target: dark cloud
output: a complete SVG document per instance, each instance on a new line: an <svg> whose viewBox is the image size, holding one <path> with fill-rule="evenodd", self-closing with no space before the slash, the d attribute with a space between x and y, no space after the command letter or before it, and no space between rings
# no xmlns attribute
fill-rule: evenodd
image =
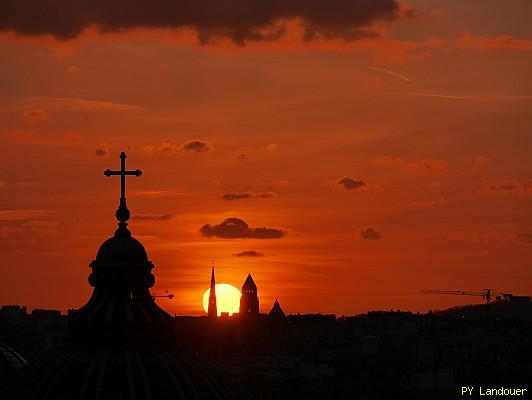
<svg viewBox="0 0 532 400"><path fill-rule="evenodd" d="M532 233L530 232L523 232L518 235L518 238L519 240L527 243L532 244Z"/></svg>
<svg viewBox="0 0 532 400"><path fill-rule="evenodd" d="M75 39L86 27L97 26L100 32L119 32L134 28L193 28L197 31L200 44L207 44L220 37L228 38L238 45L243 45L247 42L274 41L285 35L285 21L299 19L305 29L304 40L308 41L318 38L329 39L340 38L348 41L377 36L371 26L377 21L392 21L400 16L400 6L398 0L330 0L326 2L319 0L235 0L221 1L199 0L160 0L155 2L148 0L137 0L125 3L118 0L99 0L87 1L57 0L52 1L32 0L3 0L0 15L0 30L29 36L50 35L62 40Z"/></svg>
<svg viewBox="0 0 532 400"><path fill-rule="evenodd" d="M234 253L233 256L238 257L263 257L264 255L263 253L252 250L247 250L249 251L243 251L238 253Z"/></svg>
<svg viewBox="0 0 532 400"><path fill-rule="evenodd" d="M285 231L275 228L268 228L264 227L252 228L244 221L238 218L226 218L221 224L212 225L208 224L204 225L200 230L201 234L208 237L214 237L234 239L239 238L272 239L282 238L286 233Z"/></svg>
<svg viewBox="0 0 532 400"><path fill-rule="evenodd" d="M367 183L361 180L356 180L349 177L344 177L339 179L336 183L339 186L347 190L354 190L362 188L367 186Z"/></svg>
<svg viewBox="0 0 532 400"><path fill-rule="evenodd" d="M372 227L368 227L361 229L360 234L363 239L368 240L378 240L382 238L381 233L377 231Z"/></svg>
<svg viewBox="0 0 532 400"><path fill-rule="evenodd" d="M133 218L137 220L154 221L166 221L171 219L173 215L169 214L153 214L147 213L145 214L138 214L133 216Z"/></svg>
<svg viewBox="0 0 532 400"><path fill-rule="evenodd" d="M102 143L94 150L94 154L98 157L103 157L108 155L109 153L109 147L106 143Z"/></svg>
<svg viewBox="0 0 532 400"><path fill-rule="evenodd" d="M252 195L248 192L243 192L245 193L231 193L223 194L221 199L229 201L244 199L252 197L250 196Z"/></svg>
<svg viewBox="0 0 532 400"><path fill-rule="evenodd" d="M194 152L198 153L205 152L212 150L212 145L209 143L205 141L197 140L189 140L182 144L180 147L181 150L187 152Z"/></svg>
<svg viewBox="0 0 532 400"><path fill-rule="evenodd" d="M489 192L509 193L532 194L532 180L528 180L510 179L511 180L500 181L496 183L489 185Z"/></svg>
<svg viewBox="0 0 532 400"><path fill-rule="evenodd" d="M223 200L231 201L252 198L268 198L277 197L278 195L277 193L270 191L266 191L268 192L244 192L230 193L224 194L221 196Z"/></svg>

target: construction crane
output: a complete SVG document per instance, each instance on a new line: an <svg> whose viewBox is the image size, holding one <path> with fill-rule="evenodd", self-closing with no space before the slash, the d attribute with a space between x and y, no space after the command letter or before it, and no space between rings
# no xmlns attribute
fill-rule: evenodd
<svg viewBox="0 0 532 400"><path fill-rule="evenodd" d="M505 297L512 296L511 294L499 292L495 292L493 289L473 290L468 290L464 291L458 290L438 290L431 289L427 290L423 290L422 293L443 294L450 295L473 296L481 297L485 300L486 306L487 311L489 311L491 300L494 295L498 298L501 296Z"/></svg>
<svg viewBox="0 0 532 400"><path fill-rule="evenodd" d="M169 294L167 290L165 290L165 293L167 294L161 295L152 295L152 299L155 301L156 298L164 298L173 299L174 295L175 294Z"/></svg>
<svg viewBox="0 0 532 400"><path fill-rule="evenodd" d="M438 290L431 289L427 290L421 291L424 293L443 294L451 295L474 296L483 297L486 302L486 304L490 304L492 295L496 293L492 289L474 290L463 291L459 290Z"/></svg>

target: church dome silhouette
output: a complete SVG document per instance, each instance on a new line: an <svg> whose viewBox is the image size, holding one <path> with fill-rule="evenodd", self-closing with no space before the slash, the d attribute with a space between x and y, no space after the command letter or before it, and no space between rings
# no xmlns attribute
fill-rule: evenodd
<svg viewBox="0 0 532 400"><path fill-rule="evenodd" d="M125 175L140 175L141 171L125 171L125 155L121 153L122 167L120 171L105 171L105 176L121 175L121 194L120 205L116 213L120 225L113 236L102 244L94 261L89 264L92 270L88 283L95 288L88 302L71 316L69 334L64 345L57 346L22 368L0 391L0 398L6 400L39 399L43 400L70 399L86 400L145 399L157 400L162 399L234 399L224 381L215 370L189 354L176 343L173 318L156 304L149 290L154 284L153 266L142 244L132 236L127 227L129 216L125 198Z"/></svg>
<svg viewBox="0 0 532 400"><path fill-rule="evenodd" d="M102 244L97 252L96 261L101 262L144 262L148 261L147 253L140 241L139 241L130 235L128 236L115 236L108 239L104 242Z"/></svg>

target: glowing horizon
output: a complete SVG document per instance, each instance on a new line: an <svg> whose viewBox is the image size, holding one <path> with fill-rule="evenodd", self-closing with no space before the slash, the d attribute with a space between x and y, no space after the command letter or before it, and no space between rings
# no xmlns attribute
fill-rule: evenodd
<svg viewBox="0 0 532 400"><path fill-rule="evenodd" d="M239 312L241 292L234 286L230 284L221 283L215 285L217 304L217 315L220 316L222 312L227 313L231 316L235 313ZM206 314L208 312L208 308L210 292L210 288L204 292L202 299L203 308Z"/></svg>

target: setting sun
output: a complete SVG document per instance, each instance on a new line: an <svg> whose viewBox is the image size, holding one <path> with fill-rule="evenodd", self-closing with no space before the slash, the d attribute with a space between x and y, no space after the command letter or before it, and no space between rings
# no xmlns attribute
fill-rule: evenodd
<svg viewBox="0 0 532 400"><path fill-rule="evenodd" d="M216 287L217 311L219 317L222 312L226 312L232 315L239 312L241 292L237 288L232 285L228 284L216 284L215 289ZM203 307L206 313L208 312L208 306L210 293L210 289L208 289L204 292L203 299Z"/></svg>

